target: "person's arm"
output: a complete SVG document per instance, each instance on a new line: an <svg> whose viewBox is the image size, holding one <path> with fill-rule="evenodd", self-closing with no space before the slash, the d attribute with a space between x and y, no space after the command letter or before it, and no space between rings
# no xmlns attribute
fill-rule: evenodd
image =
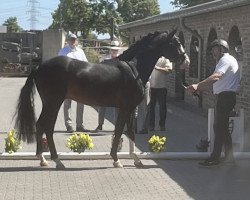
<svg viewBox="0 0 250 200"><path fill-rule="evenodd" d="M199 92L204 90L208 87L210 86L217 81L222 77L223 73L219 72L216 72L214 73L210 76L204 80L196 84L193 84L189 86L186 88L187 92L191 93L192 95L195 92Z"/></svg>
<svg viewBox="0 0 250 200"><path fill-rule="evenodd" d="M168 73L172 72L172 69L170 68L165 67L163 68L156 66L155 65L155 69L156 69L160 71Z"/></svg>
<svg viewBox="0 0 250 200"><path fill-rule="evenodd" d="M63 49L60 49L58 53L58 56L62 56L63 54Z"/></svg>
<svg viewBox="0 0 250 200"><path fill-rule="evenodd" d="M225 57L222 57L219 61L213 74L204 80L196 84L193 84L187 87L186 89L189 93L193 94L193 93L205 90L208 86L210 86L221 78L226 72L230 67L230 63L228 61Z"/></svg>
<svg viewBox="0 0 250 200"><path fill-rule="evenodd" d="M167 59L163 57L161 57L158 61L155 66L155 69L163 72L168 73L172 72L172 63Z"/></svg>
<svg viewBox="0 0 250 200"><path fill-rule="evenodd" d="M66 46L62 48L61 48L58 53L58 56L67 56L67 55L69 52L69 50L67 46Z"/></svg>

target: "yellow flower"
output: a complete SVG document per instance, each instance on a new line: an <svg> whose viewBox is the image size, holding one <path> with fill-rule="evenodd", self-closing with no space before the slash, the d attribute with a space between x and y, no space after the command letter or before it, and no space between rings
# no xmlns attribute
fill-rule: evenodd
<svg viewBox="0 0 250 200"><path fill-rule="evenodd" d="M92 138L87 134L86 134L79 132L75 132L75 134L74 134L67 139L67 141L66 146L72 150L72 151L81 153L80 152L85 150L86 149L92 149L94 146Z"/></svg>
<svg viewBox="0 0 250 200"><path fill-rule="evenodd" d="M15 131L14 129L12 130L7 133L7 138L5 138L5 151L9 153L11 153L15 152L19 149L21 148L21 144L20 140L18 140L15 136Z"/></svg>
<svg viewBox="0 0 250 200"><path fill-rule="evenodd" d="M149 139L149 141L148 142L150 150L153 152L160 152L164 150L165 148L166 141L166 137L161 137L154 135Z"/></svg>

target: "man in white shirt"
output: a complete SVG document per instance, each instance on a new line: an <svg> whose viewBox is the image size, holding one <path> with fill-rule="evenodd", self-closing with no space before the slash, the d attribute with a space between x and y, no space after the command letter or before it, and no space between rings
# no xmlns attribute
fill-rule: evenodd
<svg viewBox="0 0 250 200"><path fill-rule="evenodd" d="M149 124L150 128L150 131L153 131L155 127L155 107L158 100L159 106L160 118L159 123L160 129L161 131L165 131L165 124L167 112L166 98L167 96L167 76L172 70L172 64L169 60L162 56L162 57L159 58L151 75L150 82L150 89L151 93L150 102L150 112L149 116L150 120Z"/></svg>
<svg viewBox="0 0 250 200"><path fill-rule="evenodd" d="M61 49L60 50L58 54L60 56L66 56L82 61L88 61L84 52L81 48L77 47L77 37L76 35L71 33L71 34L68 35L67 40L67 45ZM73 132L74 130L72 126L72 121L70 113L71 113L71 104L72 100L70 99L66 99L64 102L64 113L65 125L67 129L67 132ZM80 103L77 102L77 106L76 123L76 131L83 132L88 130L84 128L83 123L83 115L84 105Z"/></svg>
<svg viewBox="0 0 250 200"><path fill-rule="evenodd" d="M228 128L229 124L229 117L236 103L236 94L239 88L240 76L239 67L236 59L228 53L229 49L228 43L224 40L220 39L217 39L211 43L210 48L214 58L216 59L217 64L213 74L206 79L196 84L193 84L187 87L187 91L191 93L198 92L203 90L207 88L208 86L213 85L213 92L216 97L215 113L214 120L214 131L215 135L213 152L211 154L209 158L199 164L203 166L210 166L219 165L222 160L220 158L222 150L223 144L225 151L225 157L223 161L226 162L234 163L233 151L232 146L232 138Z"/></svg>
<svg viewBox="0 0 250 200"><path fill-rule="evenodd" d="M111 41L109 49L109 54L105 55L100 61L101 62L112 59L117 58L115 57L119 56L119 51L121 48L119 42L120 41L114 40L112 41ZM106 110L106 107L99 107L98 112L98 125L96 129L94 130L97 132L103 130L103 127ZM116 119L118 111L117 108L115 108L114 117L114 122Z"/></svg>

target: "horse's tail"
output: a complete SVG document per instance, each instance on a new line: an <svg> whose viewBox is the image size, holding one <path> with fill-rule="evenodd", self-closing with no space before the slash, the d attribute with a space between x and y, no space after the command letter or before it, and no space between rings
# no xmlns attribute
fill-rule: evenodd
<svg viewBox="0 0 250 200"><path fill-rule="evenodd" d="M34 75L35 71L32 71L28 77L25 84L21 90L15 115L16 117L15 127L17 131L18 138L28 142L29 143L33 142L35 137L34 137L36 130L35 122L36 122L35 114L34 109L34 100L33 96L35 92L34 87L35 86L34 81Z"/></svg>

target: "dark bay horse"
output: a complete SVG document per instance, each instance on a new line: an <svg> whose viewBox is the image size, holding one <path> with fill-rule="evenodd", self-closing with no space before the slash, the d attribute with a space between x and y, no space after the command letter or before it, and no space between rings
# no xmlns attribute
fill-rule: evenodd
<svg viewBox="0 0 250 200"><path fill-rule="evenodd" d="M125 124L127 124L127 129L128 135L133 142L134 140L134 132L132 124L132 114L137 105L142 101L144 93L144 87L159 57L163 56L167 58L172 62L180 64L184 67L189 66L189 59L184 50L179 40L175 35L176 31L172 31L170 34L157 32L149 34L138 41L117 58L97 64L80 61L63 56L59 56L46 61L35 70L30 73L21 91L16 113L16 127L19 138L30 143L36 139L37 143L36 155L41 161L40 166L47 166L47 162L42 154L42 136L44 132L47 138L52 160L56 162L56 167L62 169L64 166L58 157L53 138L54 127L60 107L65 99L72 99L81 103L93 106L105 106L116 107L120 109L115 127L115 135L110 154L114 161L114 167L122 167L117 156L117 149ZM34 101L33 97L34 93L35 85L42 101L42 110L37 122L34 113ZM139 168L142 164L134 152L131 156L135 161L135 165Z"/></svg>

